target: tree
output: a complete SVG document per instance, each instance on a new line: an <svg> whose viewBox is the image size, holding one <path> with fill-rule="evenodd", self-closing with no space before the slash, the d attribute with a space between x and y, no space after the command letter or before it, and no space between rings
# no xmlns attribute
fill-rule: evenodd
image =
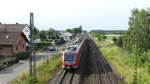
<svg viewBox="0 0 150 84"><path fill-rule="evenodd" d="M87 33L87 31L85 30L81 31L84 33Z"/></svg>
<svg viewBox="0 0 150 84"><path fill-rule="evenodd" d="M46 31L46 35L48 36L48 39L51 39L54 34L54 31L50 29Z"/></svg>
<svg viewBox="0 0 150 84"><path fill-rule="evenodd" d="M33 29L33 35L34 39L40 38L39 37L39 31L35 26Z"/></svg>
<svg viewBox="0 0 150 84"><path fill-rule="evenodd" d="M66 31L70 33L74 32L71 30L73 29L67 29Z"/></svg>
<svg viewBox="0 0 150 84"><path fill-rule="evenodd" d="M108 38L104 35L103 34L102 39L106 40L104 39L106 39Z"/></svg>
<svg viewBox="0 0 150 84"><path fill-rule="evenodd" d="M123 45L123 37L121 35L119 38L118 36L117 43L116 41L117 46L122 47Z"/></svg>
<svg viewBox="0 0 150 84"><path fill-rule="evenodd" d="M97 40L101 41L102 39L102 35L97 33L94 33L94 34L97 39Z"/></svg>
<svg viewBox="0 0 150 84"><path fill-rule="evenodd" d="M149 26L150 22L150 9L148 10L143 9L139 10L138 9L134 9L130 12L132 12L132 16L129 19L129 27L128 32L127 30L124 34L123 41L124 48L131 52L133 51L132 46L132 45L136 44L139 49L140 47L140 52L142 53L148 50L149 48L150 50L150 43L149 45L150 39L150 24Z"/></svg>
<svg viewBox="0 0 150 84"><path fill-rule="evenodd" d="M41 32L40 30L40 39L43 40L41 41L46 40L46 33L43 29Z"/></svg>
<svg viewBox="0 0 150 84"><path fill-rule="evenodd" d="M81 24L78 28L79 31L77 32L82 33L82 26Z"/></svg>
<svg viewBox="0 0 150 84"><path fill-rule="evenodd" d="M39 33L39 31L35 26L33 29L33 33L34 35Z"/></svg>
<svg viewBox="0 0 150 84"><path fill-rule="evenodd" d="M139 10L137 9L133 9L132 12L132 14L130 18L129 19L129 29L124 33L123 40L123 47L131 53L134 54L133 56L135 60L134 62L135 68L134 75L133 84L137 84L138 76L138 72L137 70L140 64L140 66L147 60L145 59L149 59L148 55L144 55L145 51L146 53L149 48L150 50L150 43L149 45L150 39L150 24L149 26L150 22L150 9L148 10L143 9Z"/></svg>
<svg viewBox="0 0 150 84"><path fill-rule="evenodd" d="M70 29L70 28L66 30L68 32L72 34L74 38L77 34L82 33L82 26L81 24L78 28L74 28Z"/></svg>
<svg viewBox="0 0 150 84"><path fill-rule="evenodd" d="M116 43L117 42L117 38L115 37L113 37L113 42Z"/></svg>

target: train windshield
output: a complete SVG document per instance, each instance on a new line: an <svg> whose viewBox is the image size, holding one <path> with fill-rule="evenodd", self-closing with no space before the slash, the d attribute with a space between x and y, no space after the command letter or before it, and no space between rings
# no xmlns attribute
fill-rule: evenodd
<svg viewBox="0 0 150 84"><path fill-rule="evenodd" d="M67 61L73 61L74 59L74 54L65 54L65 56L64 60Z"/></svg>

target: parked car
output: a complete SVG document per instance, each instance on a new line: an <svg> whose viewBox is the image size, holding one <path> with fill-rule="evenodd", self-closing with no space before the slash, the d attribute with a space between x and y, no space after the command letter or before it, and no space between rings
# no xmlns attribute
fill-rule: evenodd
<svg viewBox="0 0 150 84"><path fill-rule="evenodd" d="M75 51L76 49L76 47L74 46L69 46L68 49L70 51Z"/></svg>
<svg viewBox="0 0 150 84"><path fill-rule="evenodd" d="M48 46L47 48L49 49L47 50L54 51L57 49L53 46Z"/></svg>

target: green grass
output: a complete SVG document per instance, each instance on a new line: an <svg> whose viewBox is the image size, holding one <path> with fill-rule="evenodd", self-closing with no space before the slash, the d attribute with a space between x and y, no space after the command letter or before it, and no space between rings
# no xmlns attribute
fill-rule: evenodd
<svg viewBox="0 0 150 84"><path fill-rule="evenodd" d="M5 63L9 62L17 60L16 59L16 57L10 57L8 58L0 58L0 69L2 69L8 67L8 64Z"/></svg>
<svg viewBox="0 0 150 84"><path fill-rule="evenodd" d="M124 83L127 84L133 84L133 80L134 70L135 66L134 68L134 59L132 55L128 54L128 52L127 52L122 48L117 47L117 46L108 42L102 41L95 41L97 45L97 46L101 46L101 48L100 49L103 54L113 67L115 71L119 73L120 76L124 79ZM149 64L148 62L146 65L146 63L142 66L144 67L139 67L138 70L138 84L150 84L150 72L149 74L150 69L149 71L150 68L147 67L147 64ZM149 54L147 55L150 55L150 51L148 52Z"/></svg>
<svg viewBox="0 0 150 84"><path fill-rule="evenodd" d="M51 77L52 79L52 77L56 71L60 69L60 56L57 54L56 54L53 56L48 58L37 65L37 73L36 71L37 75L37 80L34 80L38 82L35 84L45 84ZM30 84L30 81L33 79L29 77L28 72L25 72L23 73L18 76L13 80L8 83L9 84Z"/></svg>
<svg viewBox="0 0 150 84"><path fill-rule="evenodd" d="M0 62L6 62L13 61L17 58L13 57L8 57L10 58L0 58Z"/></svg>

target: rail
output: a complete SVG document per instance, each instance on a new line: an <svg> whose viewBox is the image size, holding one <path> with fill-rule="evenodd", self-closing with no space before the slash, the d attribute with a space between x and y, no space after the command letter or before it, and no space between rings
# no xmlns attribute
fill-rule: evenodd
<svg viewBox="0 0 150 84"><path fill-rule="evenodd" d="M60 73L59 77L57 77L57 81L56 84L61 84L61 83L66 75L67 73L67 71L63 69L62 69Z"/></svg>
<svg viewBox="0 0 150 84"><path fill-rule="evenodd" d="M93 53L95 57L95 62L96 66L94 67L96 67L96 71L97 71L99 76L98 76L100 81L98 82L101 84L106 84L107 81L107 84L113 84L112 80L111 80L110 76L107 72L106 67L105 69L104 63L105 63L103 58L100 56L101 54L98 49L94 42L92 42L94 41L90 39L91 47L93 47ZM102 74L100 73L104 73L104 75Z"/></svg>

